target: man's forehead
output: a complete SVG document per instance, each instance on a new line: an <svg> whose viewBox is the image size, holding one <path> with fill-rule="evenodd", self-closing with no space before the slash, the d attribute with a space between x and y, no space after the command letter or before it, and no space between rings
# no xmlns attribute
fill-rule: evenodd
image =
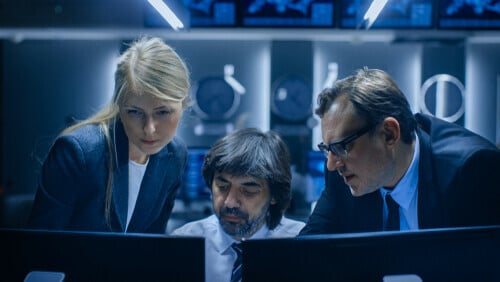
<svg viewBox="0 0 500 282"><path fill-rule="evenodd" d="M354 114L352 106L344 101L338 101L340 98L333 103L327 112L326 112L321 120L321 124L324 137L328 139L337 139L342 138L344 134L348 131L352 130L359 122L358 118Z"/></svg>
<svg viewBox="0 0 500 282"><path fill-rule="evenodd" d="M237 175L225 172L216 172L215 174L215 178L227 181L236 181L242 183L256 183L260 185L265 182L265 180L255 177L248 175Z"/></svg>

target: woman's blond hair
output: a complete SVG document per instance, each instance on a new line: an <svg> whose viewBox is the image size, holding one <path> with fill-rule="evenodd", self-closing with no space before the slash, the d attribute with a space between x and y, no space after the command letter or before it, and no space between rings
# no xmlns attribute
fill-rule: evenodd
<svg viewBox="0 0 500 282"><path fill-rule="evenodd" d="M108 173L105 206L105 218L109 227L112 194L113 172L113 157L116 158L115 141L110 132L110 127L114 125L119 113L120 107L124 102L128 95L151 95L162 100L177 102L182 102L184 108L188 105L190 82L188 70L184 62L172 47L168 46L161 38L144 36L134 41L118 59L117 68L115 72L115 83L113 99L110 103L98 112L88 118L65 129L62 134L69 133L80 127L91 124L99 125L106 138L109 153L108 164Z"/></svg>

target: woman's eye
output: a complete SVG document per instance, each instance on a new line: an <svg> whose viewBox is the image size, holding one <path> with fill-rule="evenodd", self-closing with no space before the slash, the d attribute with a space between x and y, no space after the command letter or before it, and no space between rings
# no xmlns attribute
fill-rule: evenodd
<svg viewBox="0 0 500 282"><path fill-rule="evenodd" d="M127 109L127 114L134 117L142 117L143 115L144 114L140 111L133 109L129 109L128 111Z"/></svg>
<svg viewBox="0 0 500 282"><path fill-rule="evenodd" d="M172 111L164 110L160 110L162 111L158 111L156 114L161 117L162 116L166 116L172 113L170 112Z"/></svg>

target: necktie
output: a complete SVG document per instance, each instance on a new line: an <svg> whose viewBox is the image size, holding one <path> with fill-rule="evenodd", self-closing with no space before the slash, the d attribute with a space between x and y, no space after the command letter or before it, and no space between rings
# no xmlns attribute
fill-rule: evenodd
<svg viewBox="0 0 500 282"><path fill-rule="evenodd" d="M388 216L385 228L384 230L390 231L391 230L400 230L399 206L393 199L389 192L385 195L385 200L388 207Z"/></svg>
<svg viewBox="0 0 500 282"><path fill-rule="evenodd" d="M241 243L233 243L231 247L233 248L237 255L236 261L235 261L233 266L231 278L231 282L237 282L241 281L242 275L242 250Z"/></svg>

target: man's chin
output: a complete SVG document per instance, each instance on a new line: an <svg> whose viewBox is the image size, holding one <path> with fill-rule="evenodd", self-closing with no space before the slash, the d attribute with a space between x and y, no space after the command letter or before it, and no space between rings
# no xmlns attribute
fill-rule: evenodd
<svg viewBox="0 0 500 282"><path fill-rule="evenodd" d="M349 185L350 193L351 191L352 196L357 197L363 196L365 194L363 190L356 186L353 186Z"/></svg>
<svg viewBox="0 0 500 282"><path fill-rule="evenodd" d="M222 223L223 230L228 234L232 236L238 235L239 232L241 228L239 223L225 221L220 223Z"/></svg>

